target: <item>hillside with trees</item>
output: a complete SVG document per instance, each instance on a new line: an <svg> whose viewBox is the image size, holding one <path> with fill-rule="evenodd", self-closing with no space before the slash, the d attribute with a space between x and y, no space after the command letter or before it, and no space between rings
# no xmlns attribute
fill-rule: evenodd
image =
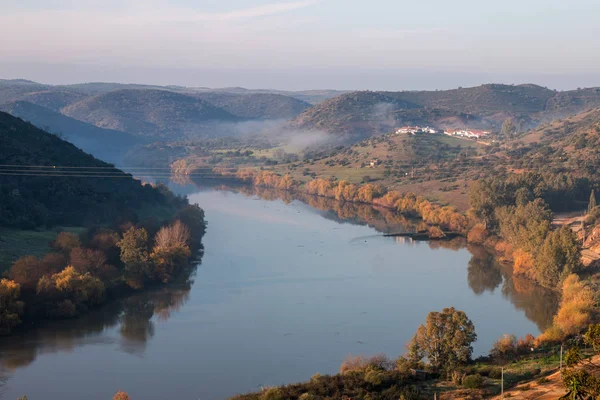
<svg viewBox="0 0 600 400"><path fill-rule="evenodd" d="M367 92L356 92L340 96L317 105L295 118L290 125L304 130L321 129L334 134L344 134L362 137L389 132L390 128L405 125L431 125L441 128L458 128L465 127L490 129L499 131L503 122L508 118L514 119L520 132L558 116L563 117L600 105L600 91L595 88L562 92L558 92L532 84L516 85L486 84L482 86L441 91Z"/></svg>
<svg viewBox="0 0 600 400"><path fill-rule="evenodd" d="M60 225L81 226L111 223L116 220L136 220L143 209L154 209L160 214L173 212L185 200L176 198L167 191L144 184L110 165L85 153L73 145L22 120L5 113L0 113L0 163L3 167L0 172L0 226L27 229ZM115 176L114 180L99 176Z"/></svg>
<svg viewBox="0 0 600 400"><path fill-rule="evenodd" d="M175 196L166 187L144 184L110 165L98 160L58 137L8 114L0 112L0 257L0 270L5 270L0 283L0 335L7 335L24 326L30 327L39 320L77 317L115 297L144 287L188 278L193 271L206 227L203 210L196 205L189 205L187 199ZM23 237L24 231L40 234L56 232L49 245L16 241L21 257L6 263L5 254L15 242L12 236Z"/></svg>
<svg viewBox="0 0 600 400"><path fill-rule="evenodd" d="M270 120L291 119L311 106L310 104L292 97L278 94L262 93L238 94L210 92L203 93L195 93L194 96L224 110L237 117L250 120Z"/></svg>
<svg viewBox="0 0 600 400"><path fill-rule="evenodd" d="M161 90L119 90L88 98L80 102L70 105L61 111L66 115L102 128L118 130L141 136L159 138L176 138L200 131L210 132L210 122L238 122L239 118L207 102L187 95Z"/></svg>

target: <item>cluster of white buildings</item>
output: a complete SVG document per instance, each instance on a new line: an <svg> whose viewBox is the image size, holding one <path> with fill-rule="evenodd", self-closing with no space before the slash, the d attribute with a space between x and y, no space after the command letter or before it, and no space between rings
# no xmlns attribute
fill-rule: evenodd
<svg viewBox="0 0 600 400"><path fill-rule="evenodd" d="M410 134L414 135L418 133L426 133L435 134L439 132L435 129L428 126L427 127L413 126L406 126L399 128L396 130L396 134Z"/></svg>
<svg viewBox="0 0 600 400"><path fill-rule="evenodd" d="M488 131L468 129L459 129L455 130L451 129L449 130L445 130L444 133L449 136L455 136L468 138L475 139L480 139L489 135L491 133Z"/></svg>

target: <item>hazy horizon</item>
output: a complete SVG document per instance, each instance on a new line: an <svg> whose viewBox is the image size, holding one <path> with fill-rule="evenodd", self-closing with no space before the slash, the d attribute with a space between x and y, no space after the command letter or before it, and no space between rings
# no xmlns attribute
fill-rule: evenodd
<svg viewBox="0 0 600 400"><path fill-rule="evenodd" d="M189 0L105 0L82 0L75 3L68 0L7 0L0 15L0 35L12 39L0 42L0 77L21 78L53 84L102 81L207 87L239 87L290 90L319 89L428 90L472 86L490 82L512 84L533 83L559 90L600 85L600 75L596 67L600 61L595 40L600 34L600 27L595 20L600 11L600 3L590 0L574 0L567 3L557 0L506 1L486 4L473 0L458 0L452 3L436 0L413 3L401 3L388 0L361 1L349 0L235 0L196 3Z"/></svg>
<svg viewBox="0 0 600 400"><path fill-rule="evenodd" d="M445 71L349 71L345 70L291 71L262 71L216 70L212 71L200 70L154 70L155 74L146 74L140 79L140 69L117 69L95 66L35 65L15 67L16 70L25 72L12 72L5 64L0 66L0 79L9 80L26 80L48 85L67 85L91 83L108 83L165 86L179 86L193 88L220 89L225 88L242 88L252 90L295 91L322 90L352 91L365 90L396 91L409 90L446 90L464 87L474 87L486 84L501 84L512 85L533 84L559 91L590 87L600 87L600 74L587 76L551 75L541 75L505 76L492 74ZM313 75L310 85L298 84L297 76ZM360 77L356 84L343 84L345 80L353 81L352 76ZM261 74L270 74L270 79L256 79ZM196 79L197 75L203 75L204 79ZM211 79L205 79L208 74Z"/></svg>

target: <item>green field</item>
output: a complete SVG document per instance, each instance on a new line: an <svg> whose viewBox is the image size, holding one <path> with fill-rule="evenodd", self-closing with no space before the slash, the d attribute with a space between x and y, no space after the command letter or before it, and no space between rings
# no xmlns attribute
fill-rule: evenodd
<svg viewBox="0 0 600 400"><path fill-rule="evenodd" d="M22 230L6 228L0 228L0 272L8 270L13 262L20 257L27 255L42 256L50 251L50 242L54 240L58 232L65 231L79 233L85 230L85 228L75 227L57 227L51 230Z"/></svg>

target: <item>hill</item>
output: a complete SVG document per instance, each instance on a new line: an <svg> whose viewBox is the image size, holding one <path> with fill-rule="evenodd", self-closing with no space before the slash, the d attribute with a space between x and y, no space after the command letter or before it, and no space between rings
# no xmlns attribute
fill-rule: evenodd
<svg viewBox="0 0 600 400"><path fill-rule="evenodd" d="M402 100L382 92L352 92L326 101L308 109L290 122L292 127L301 130L321 130L342 135L367 137L383 132L389 132L397 123L395 115L403 111L418 109L418 105Z"/></svg>
<svg viewBox="0 0 600 400"><path fill-rule="evenodd" d="M52 90L36 91L27 93L17 97L14 101L24 101L58 112L63 108L69 105L82 100L87 96L80 93L60 90L50 89Z"/></svg>
<svg viewBox="0 0 600 400"><path fill-rule="evenodd" d="M136 135L159 138L174 138L189 135L211 134L211 123L220 122L237 122L241 119L203 100L186 95L162 90L133 90L127 89L105 93L85 99L62 109L62 113L66 115L102 128L124 131Z"/></svg>
<svg viewBox="0 0 600 400"><path fill-rule="evenodd" d="M600 108L595 108L569 117L565 119L558 119L541 125L537 128L515 139L511 149L506 153L514 158L516 168L543 168L547 170L556 170L567 169L581 176L594 176L600 166Z"/></svg>
<svg viewBox="0 0 600 400"><path fill-rule="evenodd" d="M508 118L514 119L522 130L534 127L557 116L569 115L600 105L600 89L595 88L563 92L558 92L535 85L510 85L488 84L482 86L441 91L369 92L357 92L346 94L323 102L307 110L291 121L290 125L295 128L305 130L324 130L330 133L360 137L366 137L389 132L394 127L414 124L435 126L441 128L460 128L467 127L484 129L499 130L504 120Z"/></svg>
<svg viewBox="0 0 600 400"><path fill-rule="evenodd" d="M3 104L7 102L14 101L26 94L31 93L37 91L43 91L48 89L47 85L40 84L35 82L23 80L0 80L0 104Z"/></svg>
<svg viewBox="0 0 600 400"><path fill-rule="evenodd" d="M4 111L31 123L39 128L55 134L68 141L88 153L105 161L117 164L122 163L124 156L135 147L146 143L145 139L122 132L100 128L69 117L49 109L28 102L21 101L0 105L0 110Z"/></svg>
<svg viewBox="0 0 600 400"><path fill-rule="evenodd" d="M292 97L276 94L264 93L242 94L207 92L194 94L194 96L224 110L237 117L245 119L260 120L289 119L294 117L302 112L311 106L310 104Z"/></svg>
<svg viewBox="0 0 600 400"><path fill-rule="evenodd" d="M73 145L22 120L0 111L0 226L30 229L38 227L59 225L72 226L84 226L110 223L120 220L136 220L145 210L154 209L157 214L173 209L178 201L169 193L146 185L110 165L85 153Z"/></svg>

